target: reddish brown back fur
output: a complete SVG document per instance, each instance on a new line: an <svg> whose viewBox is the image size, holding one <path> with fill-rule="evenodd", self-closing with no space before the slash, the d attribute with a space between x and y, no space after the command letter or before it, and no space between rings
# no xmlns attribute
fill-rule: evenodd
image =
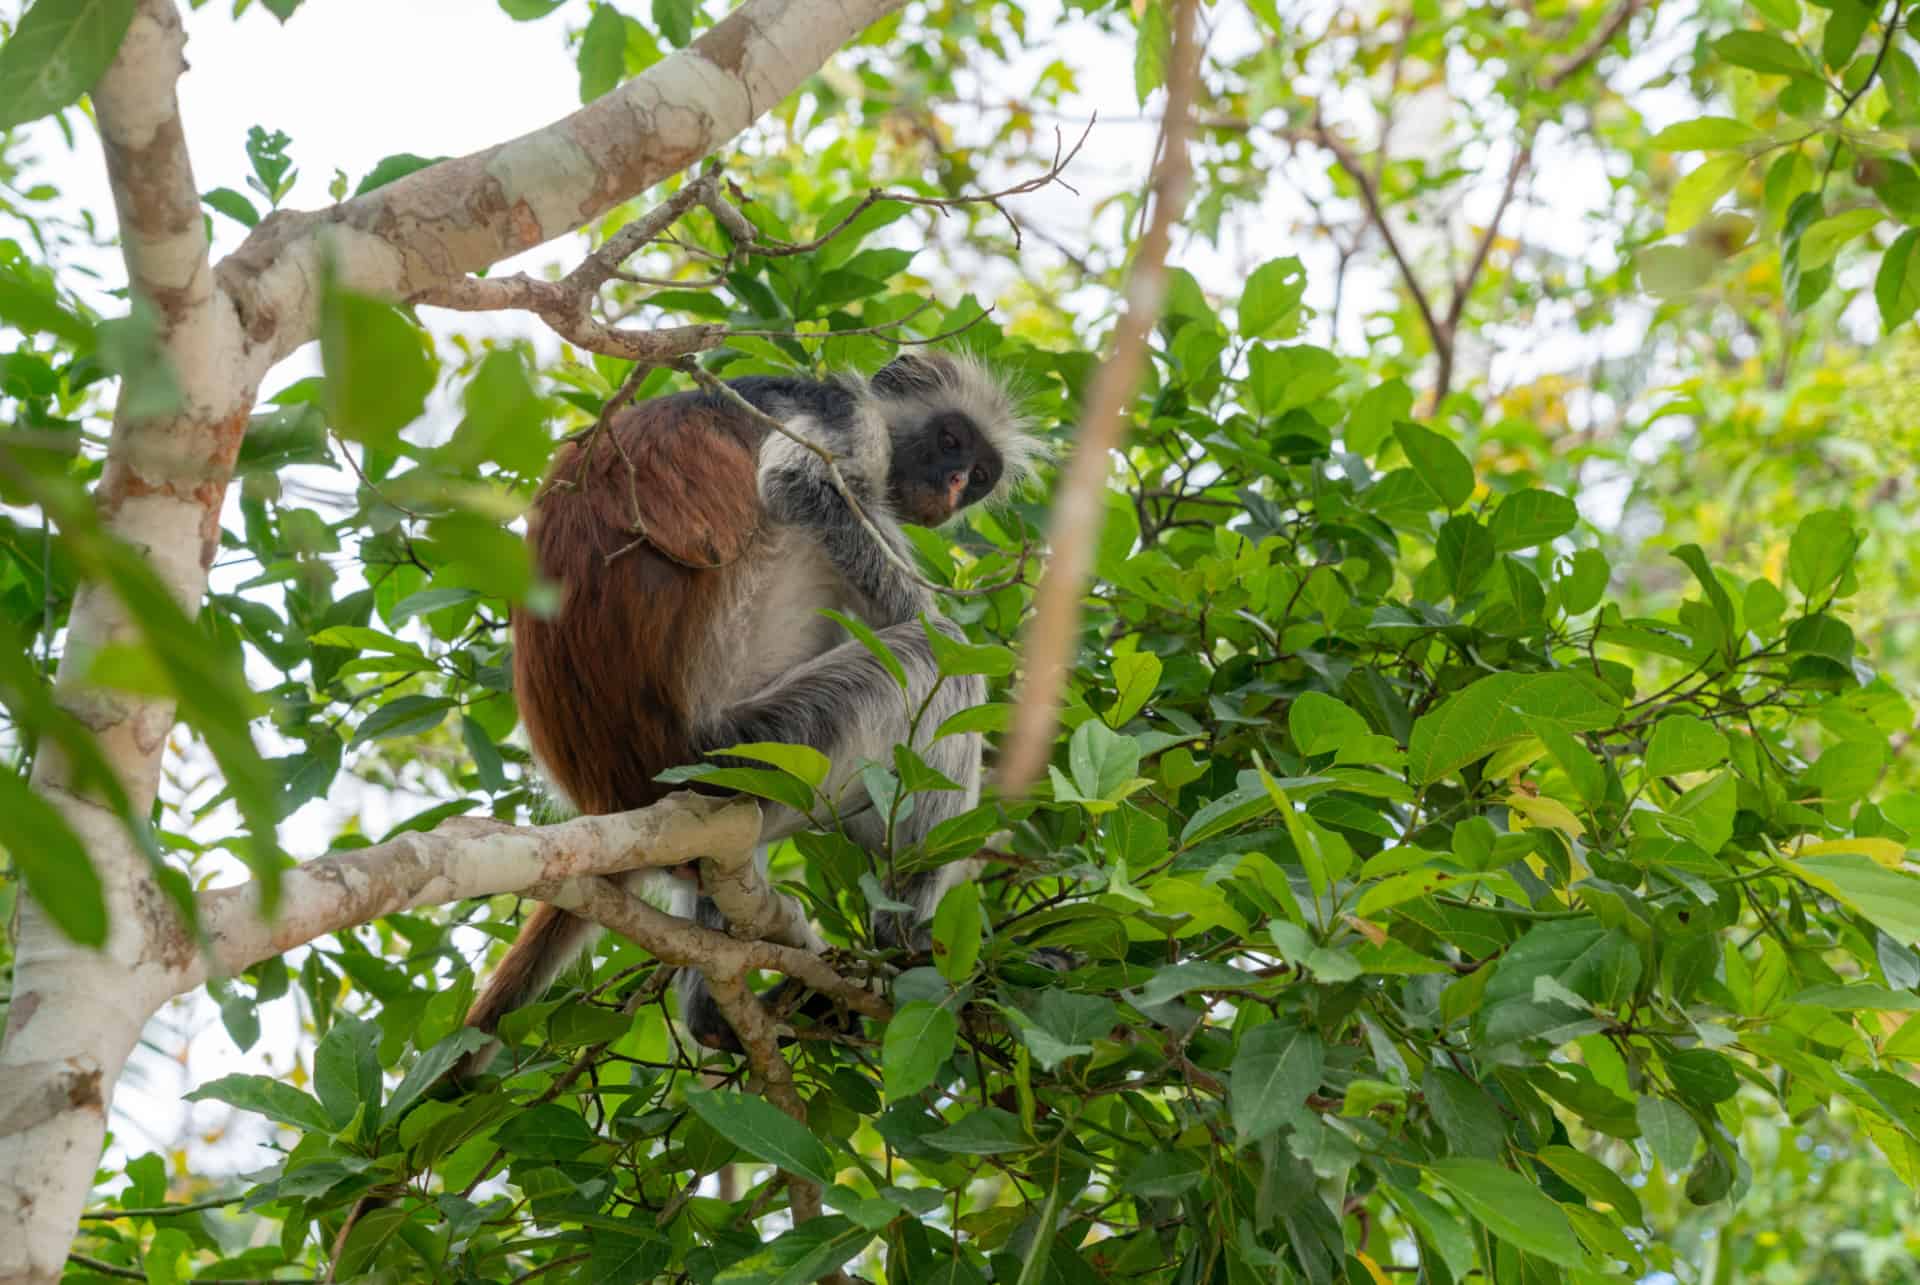
<svg viewBox="0 0 1920 1285"><path fill-rule="evenodd" d="M533 752L578 811L596 815L646 805L668 791L652 779L659 771L691 761L689 673L726 593L731 570L755 539L760 521L753 429L720 407L683 397L648 402L624 411L600 434L563 446L534 512L529 537L540 573L562 587L559 613L547 620L524 611L514 613L514 686Z"/></svg>

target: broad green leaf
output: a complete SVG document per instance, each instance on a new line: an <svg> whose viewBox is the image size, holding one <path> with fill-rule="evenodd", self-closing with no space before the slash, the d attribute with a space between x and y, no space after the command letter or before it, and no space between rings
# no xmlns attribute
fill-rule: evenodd
<svg viewBox="0 0 1920 1285"><path fill-rule="evenodd" d="M949 1152L972 1155L992 1155L1025 1150L1033 1146L1033 1141L1025 1132L1018 1117L1000 1108L988 1107L969 1113L947 1128L927 1134L923 1139L927 1144Z"/></svg>
<svg viewBox="0 0 1920 1285"><path fill-rule="evenodd" d="M1301 1117L1308 1096L1319 1086L1325 1060L1325 1047L1316 1031L1284 1022L1270 1022L1246 1034L1235 1054L1229 1084L1229 1105L1237 1137L1242 1145L1250 1144Z"/></svg>
<svg viewBox="0 0 1920 1285"><path fill-rule="evenodd" d="M860 1253L872 1240L875 1233L838 1214L819 1217L781 1233L766 1246L733 1263L711 1278L714 1285L806 1285L827 1278ZM595 1275L595 1281L606 1279Z"/></svg>
<svg viewBox="0 0 1920 1285"><path fill-rule="evenodd" d="M93 326L62 303L50 287L43 287L28 277L0 267L0 322L30 334L41 333L52 335L68 342L84 353L93 347L95 334ZM48 7L52 0L42 0L42 7Z"/></svg>
<svg viewBox="0 0 1920 1285"><path fill-rule="evenodd" d="M421 333L390 305L342 289L332 288L323 291L320 326L321 361L326 374L326 405L330 426L343 436L382 450L394 450L400 430L420 416L436 378L435 367L423 347Z"/></svg>
<svg viewBox="0 0 1920 1285"><path fill-rule="evenodd" d="M1908 229L1899 235L1884 254L1876 277L1874 292L1881 315L1883 330L1889 334L1911 317L1920 306L1920 229Z"/></svg>
<svg viewBox="0 0 1920 1285"><path fill-rule="evenodd" d="M1858 540L1849 514L1839 508L1813 512L1800 521L1790 541L1787 570L1793 583L1809 601L1823 599L1852 559Z"/></svg>
<svg viewBox="0 0 1920 1285"><path fill-rule="evenodd" d="M1636 1107L1636 1115L1641 1132L1658 1160L1671 1173L1677 1174L1688 1168L1699 1141L1699 1128L1692 1115L1677 1103L1661 1097L1641 1096Z"/></svg>
<svg viewBox="0 0 1920 1285"><path fill-rule="evenodd" d="M1749 160L1742 153L1711 156L1675 184L1669 197L1665 230L1668 235L1684 234L1706 216L1717 200L1731 189L1745 170Z"/></svg>
<svg viewBox="0 0 1920 1285"><path fill-rule="evenodd" d="M1141 710L1159 683L1164 666L1158 656L1150 652L1137 651L1114 657L1112 664L1117 697L1103 717L1108 726L1117 729L1123 726Z"/></svg>
<svg viewBox="0 0 1920 1285"><path fill-rule="evenodd" d="M1307 284L1306 274L1299 258L1289 256L1267 261L1256 268L1246 281L1239 305L1239 327L1241 336L1248 340L1269 337L1298 309Z"/></svg>
<svg viewBox="0 0 1920 1285"><path fill-rule="evenodd" d="M1645 1215L1638 1197L1626 1181L1603 1163L1569 1146L1553 1145L1541 1149L1539 1156L1540 1160L1590 1199L1608 1204L1629 1223L1645 1225Z"/></svg>
<svg viewBox="0 0 1920 1285"><path fill-rule="evenodd" d="M1171 33L1165 8L1159 0L1148 0L1138 12L1134 65L1134 85L1138 102L1143 106L1153 92L1165 83L1167 59L1170 53Z"/></svg>
<svg viewBox="0 0 1920 1285"><path fill-rule="evenodd" d="M1474 488L1474 477L1471 463L1455 444L1437 433L1413 423L1405 422L1394 425L1394 435L1415 472L1447 509L1459 508L1471 495Z"/></svg>
<svg viewBox="0 0 1920 1285"><path fill-rule="evenodd" d="M683 48L691 41L694 17L697 9L697 0L652 0L651 10L654 24L673 48Z"/></svg>
<svg viewBox="0 0 1920 1285"><path fill-rule="evenodd" d="M827 1147L806 1127L754 1094L705 1090L689 1085L686 1090L687 1102L697 1116L720 1135L753 1156L802 1177L828 1186L833 1182L835 1166Z"/></svg>
<svg viewBox="0 0 1920 1285"><path fill-rule="evenodd" d="M1578 512L1573 502L1564 496L1539 489L1528 489L1506 496L1494 511L1489 525L1495 548L1504 552L1545 544L1573 530L1578 521Z"/></svg>
<svg viewBox="0 0 1920 1285"><path fill-rule="evenodd" d="M1536 1183L1488 1159L1450 1158L1432 1162L1427 1171L1477 1220L1493 1234L1518 1249L1566 1268L1585 1267L1587 1256L1560 1206L1540 1191Z"/></svg>
<svg viewBox="0 0 1920 1285"><path fill-rule="evenodd" d="M942 1063L953 1053L958 1033L958 1022L953 1012L946 1005L924 1001L916 1001L900 1006L887 1026L882 1047L882 1068L886 1100L893 1101L914 1095L933 1084Z"/></svg>
<svg viewBox="0 0 1920 1285"><path fill-rule="evenodd" d="M626 22L617 8L610 4L596 4L582 36L577 57L580 99L584 103L590 102L614 88L625 75Z"/></svg>
<svg viewBox="0 0 1920 1285"><path fill-rule="evenodd" d="M1704 117L1674 124L1661 130L1649 142L1656 150L1720 150L1739 147L1760 138L1762 133L1750 124L1726 117Z"/></svg>
<svg viewBox="0 0 1920 1285"><path fill-rule="evenodd" d="M963 981L971 975L979 957L983 941L984 919L980 904L980 884L969 881L955 885L944 894L934 916L932 926L934 962L943 976L955 983Z"/></svg>
<svg viewBox="0 0 1920 1285"><path fill-rule="evenodd" d="M1619 716L1619 696L1596 680L1576 670L1530 675L1503 673L1487 676L1452 696L1415 722L1408 745L1408 764L1417 783L1429 784L1509 743L1530 735L1529 718L1546 719L1571 732L1610 728Z"/></svg>
<svg viewBox="0 0 1920 1285"><path fill-rule="evenodd" d="M755 742L718 749L713 753L764 762L796 778L817 791L825 784L831 771L831 761L825 754L808 746L775 742Z"/></svg>
<svg viewBox="0 0 1920 1285"><path fill-rule="evenodd" d="M1815 222L1802 233L1799 239L1798 263L1803 272L1815 270L1832 262L1846 243L1866 233L1879 223L1885 215L1876 207L1864 207L1847 211Z"/></svg>
<svg viewBox="0 0 1920 1285"><path fill-rule="evenodd" d="M109 924L102 884L85 847L56 808L11 769L0 769L0 847L25 882L26 890L66 936L81 946L98 947L105 943Z"/></svg>
<svg viewBox="0 0 1920 1285"><path fill-rule="evenodd" d="M1920 878L1901 870L1890 869L1863 855L1842 852L1799 857L1786 864L1906 946L1920 942Z"/></svg>
<svg viewBox="0 0 1920 1285"><path fill-rule="evenodd" d="M314 1097L289 1084L269 1076L241 1074L228 1074L184 1094L187 1101L219 1101L304 1131L331 1133L334 1127L328 1113Z"/></svg>
<svg viewBox="0 0 1920 1285"><path fill-rule="evenodd" d="M1711 724L1689 715L1669 715L1658 722L1649 740L1645 763L1648 774L1660 776L1707 770L1727 761L1728 739Z"/></svg>
<svg viewBox="0 0 1920 1285"><path fill-rule="evenodd" d="M21 17L10 38L0 49L0 132L68 107L89 90L110 65L136 11L136 0L36 0Z"/></svg>
<svg viewBox="0 0 1920 1285"><path fill-rule="evenodd" d="M1768 33L1756 31L1737 31L1724 36L1711 43L1714 52L1733 65L1771 74L1801 75L1811 74L1813 70L1807 58L1784 40Z"/></svg>
<svg viewBox="0 0 1920 1285"><path fill-rule="evenodd" d="M535 1104L512 1115L495 1133L495 1141L511 1154L550 1160L578 1161L584 1153L598 1145L600 1140L586 1120L576 1111L555 1102Z"/></svg>

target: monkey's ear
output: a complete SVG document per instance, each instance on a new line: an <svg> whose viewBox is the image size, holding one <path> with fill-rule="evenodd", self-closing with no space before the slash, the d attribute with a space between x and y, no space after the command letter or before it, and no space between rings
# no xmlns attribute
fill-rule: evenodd
<svg viewBox="0 0 1920 1285"><path fill-rule="evenodd" d="M952 367L951 361L943 355L935 352L909 350L902 353L876 372L870 381L871 387L883 397L898 398L927 393L937 388L944 382Z"/></svg>

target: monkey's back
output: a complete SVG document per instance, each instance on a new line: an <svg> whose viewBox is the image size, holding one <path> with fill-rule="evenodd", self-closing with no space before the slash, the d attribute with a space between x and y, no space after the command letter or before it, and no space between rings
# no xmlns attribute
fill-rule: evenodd
<svg viewBox="0 0 1920 1285"><path fill-rule="evenodd" d="M748 551L761 536L762 508L756 478L757 433L743 419L701 396L659 398L624 410L602 429L562 446L530 518L529 540L537 570L560 586L561 606L549 619L521 610L513 618L515 692L534 756L576 809L593 815L644 806L669 790L651 779L666 768L692 761L693 674Z"/></svg>

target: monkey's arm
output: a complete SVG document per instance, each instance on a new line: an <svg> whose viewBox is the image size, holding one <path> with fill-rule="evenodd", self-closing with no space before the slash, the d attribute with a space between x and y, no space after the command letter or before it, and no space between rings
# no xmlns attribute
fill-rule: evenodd
<svg viewBox="0 0 1920 1285"><path fill-rule="evenodd" d="M934 608L930 592L907 576L881 549L874 533L861 523L816 456L790 443L769 443L769 451L783 445L776 460L762 468L761 493L769 515L777 521L813 531L832 566L868 603L867 619L875 628L910 622ZM858 499L880 530L891 533L895 523L874 509L885 502L870 486L863 486L854 468L842 467ZM910 562L911 551L897 543L893 552Z"/></svg>

